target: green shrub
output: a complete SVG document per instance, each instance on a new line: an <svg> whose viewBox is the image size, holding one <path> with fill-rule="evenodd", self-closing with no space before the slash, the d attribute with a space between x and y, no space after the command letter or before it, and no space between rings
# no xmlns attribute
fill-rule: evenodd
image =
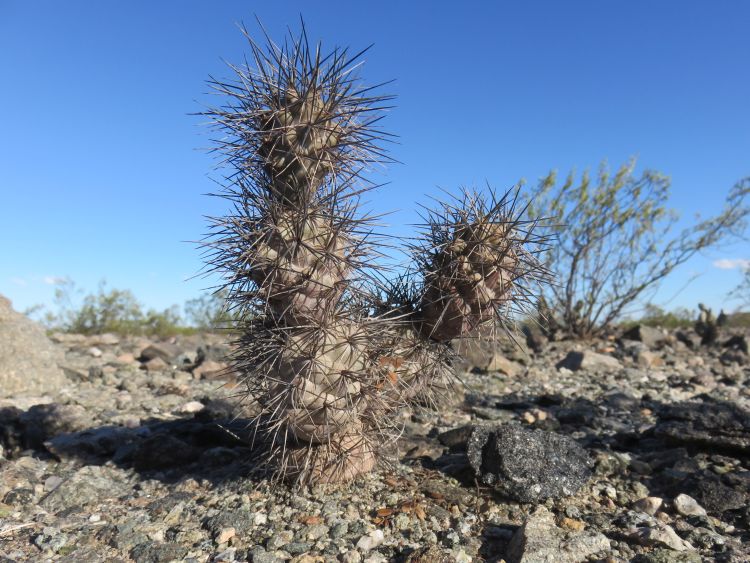
<svg viewBox="0 0 750 563"><path fill-rule="evenodd" d="M530 197L530 215L549 218L559 225L559 242L549 250L546 262L558 283L547 288L545 296L563 330L571 335L584 338L602 334L623 316L644 294L654 290L673 270L701 251L714 248L730 239L742 236L750 210L750 177L740 180L730 189L722 213L675 232L676 213L667 207L670 185L669 177L650 169L636 176L634 160L619 167L613 175L604 163L595 178L586 171L578 180L572 172L562 184L554 171L541 180Z"/></svg>
<svg viewBox="0 0 750 563"><path fill-rule="evenodd" d="M144 312L142 305L130 290L113 289L108 288L105 281L101 281L96 293L90 293L83 296L80 305L76 304L76 296L82 293L70 279L66 279L56 287L54 300L56 312L47 312L43 317L43 322L51 329L80 334L92 334L113 333L125 335L138 335L169 336L196 330L184 326L176 305L160 311L150 309Z"/></svg>

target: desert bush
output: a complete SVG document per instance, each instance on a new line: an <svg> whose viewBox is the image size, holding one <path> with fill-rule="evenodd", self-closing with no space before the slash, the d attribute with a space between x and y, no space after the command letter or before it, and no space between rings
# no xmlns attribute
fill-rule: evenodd
<svg viewBox="0 0 750 563"><path fill-rule="evenodd" d="M234 317L231 312L227 310L226 304L227 292L225 288L218 291L207 293L193 299L186 301L184 308L186 320L190 326L202 331L213 331L218 329L229 328L233 325Z"/></svg>
<svg viewBox="0 0 750 563"><path fill-rule="evenodd" d="M561 184L554 171L543 178L531 193L530 208L533 214L551 217L559 224L559 243L551 248L545 262L553 272L558 283L549 287L545 295L558 323L571 335L584 338L599 335L608 329L627 312L627 308L657 288L660 282L676 268L698 253L742 234L750 208L746 199L750 191L750 178L742 179L730 189L723 212L714 217L698 221L678 232L674 232L677 214L667 207L670 179L658 172L648 169L638 176L635 172L635 161L631 160L612 174L606 164L602 164L595 179L586 171L578 180L572 171Z"/></svg>
<svg viewBox="0 0 750 563"><path fill-rule="evenodd" d="M167 336L192 331L182 325L178 306L173 306L161 311L151 309L144 311L141 304L130 290L108 288L105 281L101 281L96 292L84 295L80 301L77 296L83 293L70 279L66 279L56 285L54 298L55 310L46 312L42 318L43 322L51 329L82 334L94 334L113 333L125 335L142 335Z"/></svg>
<svg viewBox="0 0 750 563"><path fill-rule="evenodd" d="M628 328L637 324L642 324L653 327L669 329L687 328L692 326L696 317L695 313L686 308L682 307L677 308L671 311L667 311L661 307L653 304L647 304L641 316L634 320L629 320L622 323L622 328Z"/></svg>
<svg viewBox="0 0 750 563"><path fill-rule="evenodd" d="M743 278L736 288L731 292L730 296L739 299L743 307L750 307L750 266L746 266L743 271Z"/></svg>

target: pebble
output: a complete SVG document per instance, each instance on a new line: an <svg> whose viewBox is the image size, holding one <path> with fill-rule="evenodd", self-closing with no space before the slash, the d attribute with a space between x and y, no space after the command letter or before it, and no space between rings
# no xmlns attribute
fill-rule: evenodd
<svg viewBox="0 0 750 563"><path fill-rule="evenodd" d="M633 503L633 509L653 516L660 509L663 504L663 499L659 497L646 497L638 500Z"/></svg>
<svg viewBox="0 0 750 563"><path fill-rule="evenodd" d="M384 534L382 530L377 529L362 537L357 541L356 547L360 550L366 552L371 550L379 546L384 540Z"/></svg>
<svg viewBox="0 0 750 563"><path fill-rule="evenodd" d="M180 407L179 412L183 414L192 414L197 413L201 411L205 408L204 404L198 401L191 401L184 404Z"/></svg>
<svg viewBox="0 0 750 563"><path fill-rule="evenodd" d="M694 550L695 548L688 542L679 536L672 527L666 524L660 523L653 527L644 527L638 528L631 533L631 537L641 542L642 544L650 546L663 546L678 551Z"/></svg>
<svg viewBox="0 0 750 563"><path fill-rule="evenodd" d="M234 527L225 527L227 528L222 528L216 536L215 541L218 544L223 544L227 542L236 535L236 531Z"/></svg>
<svg viewBox="0 0 750 563"><path fill-rule="evenodd" d="M693 498L686 494L681 494L673 499L673 506L678 513L684 516L706 516L707 514L706 510L698 504L698 502Z"/></svg>
<svg viewBox="0 0 750 563"><path fill-rule="evenodd" d="M350 550L345 553L339 558L342 563L359 563L362 561L362 557L358 550Z"/></svg>

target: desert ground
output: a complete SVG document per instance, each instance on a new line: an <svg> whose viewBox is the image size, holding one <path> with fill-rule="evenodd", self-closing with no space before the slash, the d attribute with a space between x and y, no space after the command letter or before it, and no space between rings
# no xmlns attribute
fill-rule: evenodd
<svg viewBox="0 0 750 563"><path fill-rule="evenodd" d="M458 343L466 362L455 367L464 383L440 408L403 413L403 436L380 469L351 483L297 489L273 481L261 470L250 443L246 419L253 406L237 408L234 396L244 388L235 374L227 374L224 360L231 347L226 335L200 334L160 340L138 337L46 333L6 307L0 330L0 369L6 389L0 395L0 561L134 562L384 562L554 561L651 562L750 561L750 368L746 332L726 329L714 346L703 346L692 330L670 331L641 327L597 342L546 341L537 336L519 347L507 341Z"/></svg>

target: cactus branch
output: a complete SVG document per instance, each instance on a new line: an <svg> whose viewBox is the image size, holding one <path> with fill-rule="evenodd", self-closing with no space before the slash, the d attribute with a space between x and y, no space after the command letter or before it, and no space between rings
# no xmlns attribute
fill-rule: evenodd
<svg viewBox="0 0 750 563"><path fill-rule="evenodd" d="M231 363L245 384L240 401L253 401L258 409L253 423L254 446L264 452L276 475L302 483L347 481L373 469L387 447L399 435L396 412L409 405L436 403L455 384L454 354L448 342L479 326L509 321L515 307L529 299L529 284L546 276L534 253L544 240L534 233L535 222L524 221L515 196L469 191L426 215L422 237L410 245L417 268L396 276L378 270L377 264L387 245L374 233L379 218L359 211L361 193L376 187L364 174L372 165L390 160L383 146L391 137L378 127L390 96L379 96L357 79L363 51L350 57L346 49L334 49L325 56L320 46L310 47L304 27L299 35L261 47L242 29L250 44L252 65L230 65L235 79L209 81L226 104L204 111L220 134L214 146L231 172L219 196L230 202L231 213L210 220L212 229L204 244L207 270L222 273L229 309L236 319L237 339Z"/></svg>

